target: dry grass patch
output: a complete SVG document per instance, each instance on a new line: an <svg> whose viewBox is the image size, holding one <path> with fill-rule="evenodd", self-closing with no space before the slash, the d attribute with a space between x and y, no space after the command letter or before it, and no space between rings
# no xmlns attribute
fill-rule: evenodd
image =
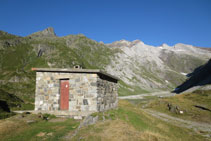
<svg viewBox="0 0 211 141"><path fill-rule="evenodd" d="M169 127L168 126L161 123L158 123L156 127L157 127L162 130L166 132L169 132Z"/></svg>
<svg viewBox="0 0 211 141"><path fill-rule="evenodd" d="M154 132L150 131L145 131L142 133L141 140L144 141L169 141L170 139L168 137L164 136L159 133Z"/></svg>
<svg viewBox="0 0 211 141"><path fill-rule="evenodd" d="M0 121L0 140L21 141L25 141L44 140L54 141L60 140L64 135L73 130L76 129L79 124L78 121L76 121L72 119L60 120L62 119L55 120L51 120L54 122L50 122L42 119L39 115L34 115L30 114L23 117L19 115Z"/></svg>
<svg viewBox="0 0 211 141"><path fill-rule="evenodd" d="M22 131L26 129L27 127L28 129L28 124L25 122L30 119L28 118L22 118L21 115L18 115L11 117L7 119L1 120L0 121L0 138L4 139L2 138L6 137L11 135L9 134L12 134L15 129L15 133L16 131L17 133Z"/></svg>
<svg viewBox="0 0 211 141"><path fill-rule="evenodd" d="M80 133L73 139L76 140L79 138L86 140L100 140L105 141L109 140L112 141L135 140L140 140L142 135L142 133L141 132L136 130L133 126L128 124L127 122L120 120L116 119L118 120L114 120L110 121L110 120L103 122L98 122L94 127L92 126L86 127L81 129Z"/></svg>
<svg viewBox="0 0 211 141"><path fill-rule="evenodd" d="M1 120L0 123L0 138L2 138L13 130L16 129L22 125L22 123L18 122L18 123L14 121L5 120Z"/></svg>

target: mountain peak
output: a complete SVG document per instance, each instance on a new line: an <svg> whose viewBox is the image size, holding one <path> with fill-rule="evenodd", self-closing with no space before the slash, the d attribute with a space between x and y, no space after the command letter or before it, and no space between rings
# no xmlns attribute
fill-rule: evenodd
<svg viewBox="0 0 211 141"><path fill-rule="evenodd" d="M124 46L128 46L132 43L131 42L123 39L122 40L113 42L110 44L107 45L111 46L120 47Z"/></svg>
<svg viewBox="0 0 211 141"><path fill-rule="evenodd" d="M144 44L142 41L138 40L130 41L122 39L123 40L112 42L114 43L109 44L109 46L122 47L131 47L137 44Z"/></svg>
<svg viewBox="0 0 211 141"><path fill-rule="evenodd" d="M42 31L41 32L45 35L47 35L50 36L48 35L52 36L56 36L55 31L54 33L54 28L53 27L49 27L47 28Z"/></svg>
<svg viewBox="0 0 211 141"><path fill-rule="evenodd" d="M165 47L169 47L169 45L165 43L164 43L160 46Z"/></svg>
<svg viewBox="0 0 211 141"><path fill-rule="evenodd" d="M130 41L123 39L119 41L117 41L115 42L126 44L124 43L129 44L130 42Z"/></svg>
<svg viewBox="0 0 211 141"><path fill-rule="evenodd" d="M140 44L144 45L144 42L140 40L136 39L138 40L135 40L131 42L132 44L133 45Z"/></svg>
<svg viewBox="0 0 211 141"><path fill-rule="evenodd" d="M56 37L56 35L54 31L54 28L53 27L49 27L41 31L36 32L30 35L32 37Z"/></svg>

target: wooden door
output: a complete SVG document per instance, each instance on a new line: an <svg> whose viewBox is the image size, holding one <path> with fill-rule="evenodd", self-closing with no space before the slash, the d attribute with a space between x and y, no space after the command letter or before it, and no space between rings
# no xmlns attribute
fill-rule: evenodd
<svg viewBox="0 0 211 141"><path fill-rule="evenodd" d="M60 110L68 110L69 108L69 80L61 80L60 83Z"/></svg>

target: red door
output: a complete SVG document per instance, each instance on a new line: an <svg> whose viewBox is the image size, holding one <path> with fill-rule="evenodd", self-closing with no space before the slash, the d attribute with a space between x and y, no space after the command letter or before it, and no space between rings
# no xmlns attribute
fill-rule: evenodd
<svg viewBox="0 0 211 141"><path fill-rule="evenodd" d="M61 80L60 83L60 110L68 110L69 108L69 80Z"/></svg>

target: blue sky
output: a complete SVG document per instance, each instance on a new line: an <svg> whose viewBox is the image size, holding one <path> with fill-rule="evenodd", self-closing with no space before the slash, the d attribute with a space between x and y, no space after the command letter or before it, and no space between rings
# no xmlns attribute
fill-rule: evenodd
<svg viewBox="0 0 211 141"><path fill-rule="evenodd" d="M178 43L192 44L192 45L204 47L211 47L211 0L0 0L0 30L6 31L13 34L24 36L28 35L34 32L42 30L50 26L54 28L57 35L62 36L81 33L94 40L101 41L108 43L119 40L124 39L131 41L137 39L141 40L147 44L158 46L164 43L171 45Z"/></svg>

